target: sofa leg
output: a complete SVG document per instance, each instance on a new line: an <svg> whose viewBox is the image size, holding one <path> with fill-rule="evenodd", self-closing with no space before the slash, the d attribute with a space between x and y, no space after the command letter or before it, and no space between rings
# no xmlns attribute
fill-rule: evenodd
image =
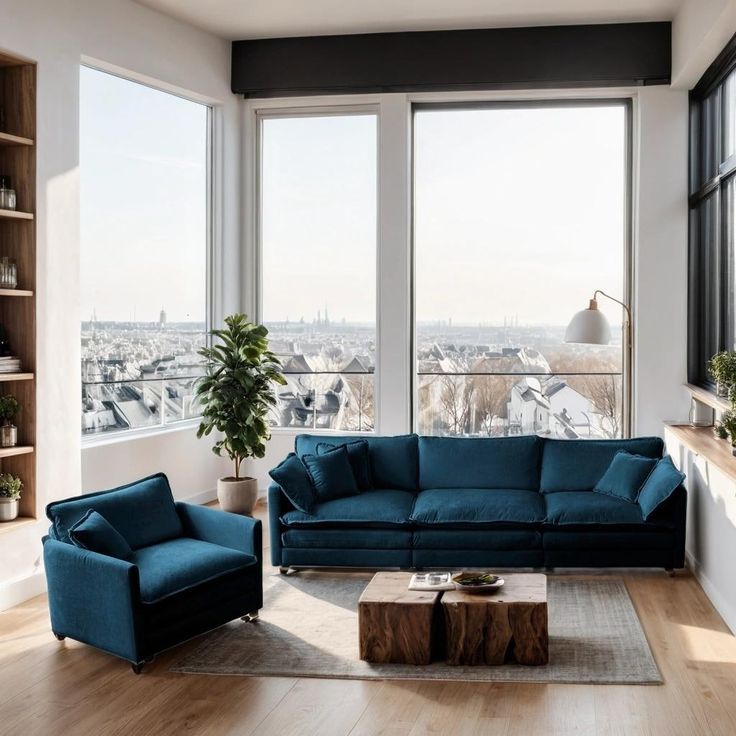
<svg viewBox="0 0 736 736"><path fill-rule="evenodd" d="M259 609L249 613L241 617L241 621L248 623L254 623L258 621L260 617L259 614Z"/></svg>
<svg viewBox="0 0 736 736"><path fill-rule="evenodd" d="M289 566L280 566L279 569L279 573L282 575L288 575L296 573L295 569Z"/></svg>
<svg viewBox="0 0 736 736"><path fill-rule="evenodd" d="M672 578L676 577L676 571L672 568L665 568L665 570L667 574L670 578Z"/></svg>
<svg viewBox="0 0 736 736"><path fill-rule="evenodd" d="M66 637L63 635L53 632L55 638L59 641L64 641Z"/></svg>
<svg viewBox="0 0 736 736"><path fill-rule="evenodd" d="M144 664L143 662L140 662L136 663L132 663L131 666L132 671L137 675L141 674Z"/></svg>

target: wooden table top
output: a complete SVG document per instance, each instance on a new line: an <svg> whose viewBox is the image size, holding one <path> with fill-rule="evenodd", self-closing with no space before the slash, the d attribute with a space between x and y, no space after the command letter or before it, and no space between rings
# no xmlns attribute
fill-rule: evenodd
<svg viewBox="0 0 736 736"><path fill-rule="evenodd" d="M547 580L546 575L539 573L509 573L501 576L505 580L504 584L497 592L488 594L477 594L454 590L445 592L442 597L442 604L451 604L490 605L502 603L508 604L521 603L545 603L547 599Z"/></svg>
<svg viewBox="0 0 736 736"><path fill-rule="evenodd" d="M409 591L408 586L412 576L411 572L390 572L377 572L359 598L359 604L384 603L392 603L401 605L434 604L441 592L429 591Z"/></svg>

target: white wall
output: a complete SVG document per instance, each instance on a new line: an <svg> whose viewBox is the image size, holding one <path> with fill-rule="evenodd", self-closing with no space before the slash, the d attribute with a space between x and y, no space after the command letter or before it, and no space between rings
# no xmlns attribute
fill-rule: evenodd
<svg viewBox="0 0 736 736"><path fill-rule="evenodd" d="M687 238L688 96L686 91L652 85L638 91L635 113L634 162L633 244L634 268L633 300L635 331L634 434L662 435L664 420L687 419L689 399L683 385L686 381L687 311Z"/></svg>
<svg viewBox="0 0 736 736"><path fill-rule="evenodd" d="M128 0L0 0L0 48L38 61L37 207L38 285L37 455L39 523L0 534L0 607L40 590L41 576L29 577L38 571L41 552L40 538L47 527L42 508L51 500L78 494L82 488L116 485L122 480L146 474L157 465L169 470L178 483L177 495L213 487L221 466L205 442L196 443L185 433L171 433L148 445L138 442L85 450L83 465L80 455L80 373L78 125L79 64L83 57L96 59L216 102L217 160L221 164L215 186L219 204L218 237L222 244L214 275L219 286L218 315L238 307L239 154L240 140L238 102L229 89L230 44Z"/></svg>
<svg viewBox="0 0 736 736"><path fill-rule="evenodd" d="M736 2L732 0L683 0L673 21L672 30L672 85L680 89L691 89L736 32Z"/></svg>

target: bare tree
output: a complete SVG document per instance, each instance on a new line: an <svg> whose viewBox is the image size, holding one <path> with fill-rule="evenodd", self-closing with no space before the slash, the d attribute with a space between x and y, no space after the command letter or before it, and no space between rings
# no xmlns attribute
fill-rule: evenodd
<svg viewBox="0 0 736 736"><path fill-rule="evenodd" d="M440 402L450 434L457 435L466 433L469 429L474 389L474 383L463 376L443 375L441 379Z"/></svg>
<svg viewBox="0 0 736 736"><path fill-rule="evenodd" d="M491 436L495 418L503 416L509 396L510 386L508 381L501 376L487 375L489 376L473 376L471 380L473 384L473 397L474 423L473 430Z"/></svg>
<svg viewBox="0 0 736 736"><path fill-rule="evenodd" d="M621 387L616 375L591 375L584 378L584 392L589 398L601 418L601 430L610 438L616 438L621 436L622 424L621 405L622 407Z"/></svg>

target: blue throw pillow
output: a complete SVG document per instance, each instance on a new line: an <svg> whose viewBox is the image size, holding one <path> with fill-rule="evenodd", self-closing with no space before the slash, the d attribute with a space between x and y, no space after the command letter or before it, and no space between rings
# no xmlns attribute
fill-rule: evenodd
<svg viewBox="0 0 736 736"><path fill-rule="evenodd" d="M370 469L369 443L365 440L361 439L351 442L343 443L346 448L356 482L360 492L373 488ZM322 455L339 446L328 442L321 442L316 445L317 455Z"/></svg>
<svg viewBox="0 0 736 736"><path fill-rule="evenodd" d="M649 518L660 505L669 498L685 479L685 475L675 467L670 457L666 456L659 461L645 482L638 497L638 502L645 520Z"/></svg>
<svg viewBox="0 0 736 736"><path fill-rule="evenodd" d="M132 554L132 550L126 539L97 511L91 509L69 529L69 536L75 546L109 556L125 560Z"/></svg>
<svg viewBox="0 0 736 736"><path fill-rule="evenodd" d="M636 503L640 491L646 480L656 465L658 461L652 458L631 454L624 450L620 450L614 457L605 473L596 484L592 491L599 493L620 498L630 503Z"/></svg>
<svg viewBox="0 0 736 736"><path fill-rule="evenodd" d="M275 468L269 472L270 477L280 486L288 499L296 509L308 514L312 514L316 500L316 495L307 469L296 453L291 453Z"/></svg>
<svg viewBox="0 0 736 736"><path fill-rule="evenodd" d="M357 495L359 491L351 465L346 445L341 445L320 455L305 455L302 459L308 470L316 493L318 502L322 502L352 495Z"/></svg>

